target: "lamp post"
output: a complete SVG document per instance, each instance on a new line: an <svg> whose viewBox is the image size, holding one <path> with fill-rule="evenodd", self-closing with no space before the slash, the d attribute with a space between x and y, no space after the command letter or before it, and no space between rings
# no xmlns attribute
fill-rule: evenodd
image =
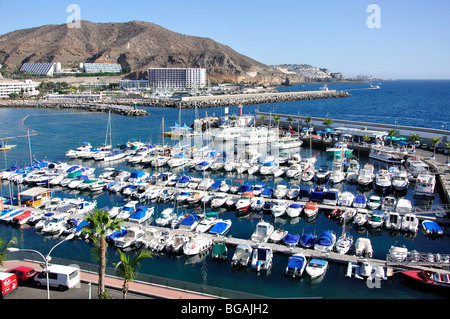
<svg viewBox="0 0 450 319"><path fill-rule="evenodd" d="M49 281L48 268L48 263L51 259L50 255L51 253L56 247L64 242L74 238L74 234L69 234L66 238L58 243L50 249L46 256L45 256L38 251L36 250L29 249L17 248L13 247L7 248L7 251L10 252L27 251L36 253L42 257L45 262L45 266L47 289L47 299L50 299Z"/></svg>

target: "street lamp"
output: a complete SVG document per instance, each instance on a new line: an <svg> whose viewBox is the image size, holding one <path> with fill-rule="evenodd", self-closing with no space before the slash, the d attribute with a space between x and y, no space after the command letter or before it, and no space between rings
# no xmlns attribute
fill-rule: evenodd
<svg viewBox="0 0 450 319"><path fill-rule="evenodd" d="M27 249L17 248L13 247L7 248L7 251L10 252L27 251L36 253L42 257L44 259L45 263L46 280L47 284L47 299L50 299L49 281L48 268L48 263L51 259L50 255L54 248L66 241L70 240L74 238L74 234L69 234L65 239L61 241L51 248L47 255L45 256L38 251L37 250Z"/></svg>

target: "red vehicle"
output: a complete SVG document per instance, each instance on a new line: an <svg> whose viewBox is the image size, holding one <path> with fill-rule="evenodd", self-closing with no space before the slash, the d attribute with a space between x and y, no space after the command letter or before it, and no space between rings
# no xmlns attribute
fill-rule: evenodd
<svg viewBox="0 0 450 319"><path fill-rule="evenodd" d="M22 283L27 282L33 280L34 276L37 274L36 270L30 267L24 266L20 266L15 268L7 270L8 273L13 273L16 275L18 283Z"/></svg>
<svg viewBox="0 0 450 319"><path fill-rule="evenodd" d="M18 288L16 275L8 272L0 272L0 299L3 298L14 291Z"/></svg>

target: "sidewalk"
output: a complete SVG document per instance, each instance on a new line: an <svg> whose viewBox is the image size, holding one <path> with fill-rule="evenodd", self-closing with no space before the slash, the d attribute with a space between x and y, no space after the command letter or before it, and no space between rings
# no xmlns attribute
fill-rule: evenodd
<svg viewBox="0 0 450 319"><path fill-rule="evenodd" d="M143 282L131 282L129 285L129 292L137 293L148 296L150 298L175 299L217 299L216 297L202 294L164 287L154 285ZM36 262L17 260L6 260L4 265L0 270L3 271L20 266L26 266L31 267L39 271L41 270L40 263ZM105 286L121 290L123 283L123 279L117 277L107 276L105 278ZM91 283L97 285L98 281L98 274L81 270L80 274L82 282Z"/></svg>

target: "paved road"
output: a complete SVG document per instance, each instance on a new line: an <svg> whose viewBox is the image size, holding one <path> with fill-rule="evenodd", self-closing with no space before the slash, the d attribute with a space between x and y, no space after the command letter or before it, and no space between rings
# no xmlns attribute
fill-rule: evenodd
<svg viewBox="0 0 450 319"><path fill-rule="evenodd" d="M86 283L81 283L80 287L62 291L54 288L50 288L50 299L97 299L97 285L90 285ZM47 299L47 291L46 287L38 287L31 283L25 283L27 284L20 285L16 291L5 297L5 300L12 299ZM122 291L115 289L107 289L113 299L123 299ZM139 294L129 293L127 295L127 299L153 299L151 297Z"/></svg>

